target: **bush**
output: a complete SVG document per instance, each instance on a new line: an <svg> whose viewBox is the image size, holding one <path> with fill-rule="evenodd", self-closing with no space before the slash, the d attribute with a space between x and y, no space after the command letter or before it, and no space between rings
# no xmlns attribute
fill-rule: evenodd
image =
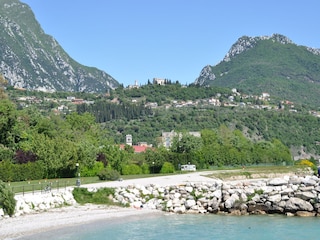
<svg viewBox="0 0 320 240"><path fill-rule="evenodd" d="M297 162L294 164L301 166L307 166L313 168L315 166L314 163L306 159L302 159L302 160L295 161Z"/></svg>
<svg viewBox="0 0 320 240"><path fill-rule="evenodd" d="M164 163L160 171L160 173L174 173L174 169L175 171L173 164L172 164L168 162L164 162Z"/></svg>
<svg viewBox="0 0 320 240"><path fill-rule="evenodd" d="M74 188L73 193L72 191L75 200L80 204L92 203L95 204L101 204L116 205L112 200L111 196L113 197L115 193L115 189L113 188L103 188L99 189L95 192L90 192L85 188Z"/></svg>
<svg viewBox="0 0 320 240"><path fill-rule="evenodd" d="M7 215L11 216L14 214L16 203L16 201L14 197L14 193L12 191L5 183L0 180L0 208L3 208L4 213L9 214Z"/></svg>
<svg viewBox="0 0 320 240"><path fill-rule="evenodd" d="M112 180L110 181L118 180L120 176L119 172L115 171L117 170L110 169L106 169L106 168L104 169L98 173L98 176L100 180Z"/></svg>
<svg viewBox="0 0 320 240"><path fill-rule="evenodd" d="M141 167L135 164L128 164L130 165L126 165L122 166L122 174L125 175L137 175L142 173L142 171Z"/></svg>
<svg viewBox="0 0 320 240"><path fill-rule="evenodd" d="M30 180L41 179L44 177L44 170L43 165L41 161L33 162L29 162L25 164L15 164L10 161L7 160L5 161L0 162L0 179L1 179L6 182L11 181L13 182L20 181Z"/></svg>
<svg viewBox="0 0 320 240"><path fill-rule="evenodd" d="M1 144L0 145L0 161L7 160L9 160L13 158L13 151L10 149L6 147Z"/></svg>
<svg viewBox="0 0 320 240"><path fill-rule="evenodd" d="M36 161L38 162L29 162L25 164L15 164L15 168L14 166L15 172L14 181L21 181L30 180L43 179L45 175L43 165L41 161Z"/></svg>
<svg viewBox="0 0 320 240"><path fill-rule="evenodd" d="M12 181L15 180L14 177L15 173L14 168L14 164L9 160L5 160L0 162L0 179L1 179L6 182Z"/></svg>
<svg viewBox="0 0 320 240"><path fill-rule="evenodd" d="M145 174L150 174L150 169L148 164L142 164L141 169L142 169L142 173Z"/></svg>
<svg viewBox="0 0 320 240"><path fill-rule="evenodd" d="M93 167L89 168L91 167L85 166L81 168L81 173L80 173L82 177L92 177L97 176L99 172L100 172L104 169L104 165L103 162L95 162L93 166Z"/></svg>

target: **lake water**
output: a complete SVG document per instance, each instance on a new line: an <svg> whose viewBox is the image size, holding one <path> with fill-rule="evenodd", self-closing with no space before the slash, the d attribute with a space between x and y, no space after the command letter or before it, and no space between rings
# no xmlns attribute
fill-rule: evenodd
<svg viewBox="0 0 320 240"><path fill-rule="evenodd" d="M24 238L19 238L25 240L32 239L61 240L104 240L108 239L113 240L139 240L143 239L154 240L164 240L179 239L183 240L216 239L227 240L240 239L248 240L252 239L257 240L270 239L291 240L299 240L320 239L320 218L314 217L303 218L301 217L289 217L277 215L249 216L233 216L211 215L188 215L156 214L151 216L137 216L126 219L117 219L113 221L108 220L96 222L84 225L70 227L50 232L43 233Z"/></svg>

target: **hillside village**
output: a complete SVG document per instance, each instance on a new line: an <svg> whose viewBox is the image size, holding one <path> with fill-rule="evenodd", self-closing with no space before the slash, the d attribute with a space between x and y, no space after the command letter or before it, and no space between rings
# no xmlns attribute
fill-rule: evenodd
<svg viewBox="0 0 320 240"><path fill-rule="evenodd" d="M145 106L155 110L159 108L165 109L174 108L200 108L205 109L225 107L226 108L249 108L259 110L280 111L285 109L291 112L297 112L294 103L286 100L281 101L280 104L275 101L269 93L265 92L258 96L249 95L238 92L236 88L233 88L230 95L226 96L219 94L210 98L185 101L173 99L170 103L160 104L156 102L144 102ZM71 94L63 98L53 97L49 94L45 94L40 96L34 95L25 91L20 89L21 90L15 90L15 96L13 99L20 108L27 108L31 106L35 106L41 110L45 114L52 113L56 115L65 115L77 110L77 105L81 104L85 104L89 105L94 104L97 97L100 101L102 96L92 95L90 100L87 96L85 99ZM123 150L125 145L126 144L132 146L135 153L144 152L149 148L153 147L152 144L148 144L147 142L137 142L134 146L132 143L132 135L127 134L125 139L123 139L124 144L119 145ZM159 144L167 148L170 148L173 138L178 135L173 128L170 132L163 131L161 136L158 137ZM115 104L120 104L119 98L115 97L111 99L107 97L111 95L108 93L102 97L105 101L109 101ZM164 79L154 78L152 84L166 86L166 80ZM134 88L140 88L136 80L135 85L130 85L124 89L125 91L129 91ZM141 102L141 99L137 98L127 99L133 104L137 104ZM320 118L320 113L317 111L310 111L309 113ZM189 129L191 135L200 136L200 132L192 132L193 129ZM180 86L184 88L188 86ZM131 141L127 140L131 138Z"/></svg>
<svg viewBox="0 0 320 240"><path fill-rule="evenodd" d="M170 104L162 104L160 105L156 102L146 102L144 107L149 107L155 109L160 107L164 108L201 107L246 107L256 109L278 110L287 109L292 112L297 112L297 111L293 102L287 100L283 100L279 103L275 103L275 101L269 93L265 92L258 96L256 95L249 95L239 92L236 88L232 88L232 95L226 96L226 97L219 94L215 97L204 99L198 99L195 101L190 100L186 101L176 100L172 100ZM77 98L71 94L65 98L39 97L33 95L25 96L24 90L20 89L23 96L19 96L14 99L19 105L22 109L23 108L33 105L39 106L44 111L52 111L56 114L66 114L69 112L75 111L75 106L81 104L94 104L95 100L86 100L81 98ZM166 79L154 78L153 80L153 84L165 86L166 84ZM133 85L126 86L126 90L130 91L130 89L142 87L136 83ZM107 93L105 96L106 101L110 101L114 103L119 103L117 97L111 100L106 97L110 95ZM320 117L320 112L311 109L310 114ZM133 97L130 101L133 103L138 103L139 99ZM92 94L93 99L96 97ZM180 86L184 88L188 86Z"/></svg>

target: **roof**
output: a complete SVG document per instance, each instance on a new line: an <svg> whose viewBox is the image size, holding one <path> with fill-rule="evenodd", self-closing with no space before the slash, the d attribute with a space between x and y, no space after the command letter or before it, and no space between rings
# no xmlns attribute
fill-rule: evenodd
<svg viewBox="0 0 320 240"><path fill-rule="evenodd" d="M135 153L141 153L146 151L149 147L147 146L140 146L135 145L131 146L133 147ZM125 144L120 144L120 148L123 150L125 148Z"/></svg>

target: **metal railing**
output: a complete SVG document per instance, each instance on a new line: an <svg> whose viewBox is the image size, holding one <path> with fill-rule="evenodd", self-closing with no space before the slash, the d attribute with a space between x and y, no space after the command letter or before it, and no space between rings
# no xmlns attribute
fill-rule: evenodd
<svg viewBox="0 0 320 240"><path fill-rule="evenodd" d="M10 186L12 190L12 192L16 194L20 194L24 195L26 193L31 193L33 194L38 193L45 194L43 193L64 191L68 188L66 187L74 186L74 182L68 181L49 181L45 182L39 182L38 184L34 183L27 183L17 186Z"/></svg>

